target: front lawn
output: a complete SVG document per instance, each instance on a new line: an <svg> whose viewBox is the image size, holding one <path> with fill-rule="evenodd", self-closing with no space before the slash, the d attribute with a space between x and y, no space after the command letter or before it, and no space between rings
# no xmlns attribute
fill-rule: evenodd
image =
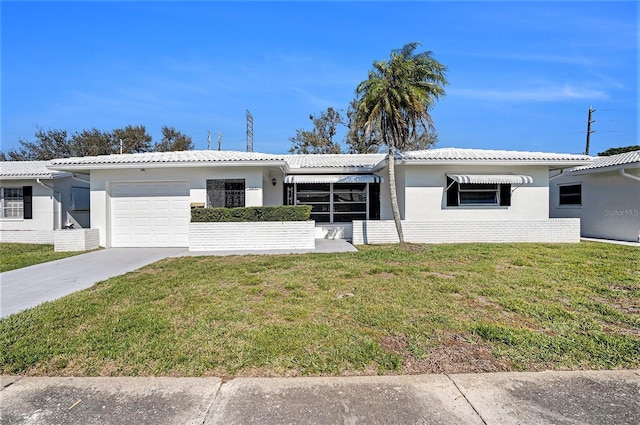
<svg viewBox="0 0 640 425"><path fill-rule="evenodd" d="M32 244L10 243L0 243L0 272L3 272L42 263L60 259L79 254L81 252L55 252L53 244Z"/></svg>
<svg viewBox="0 0 640 425"><path fill-rule="evenodd" d="M271 376L442 373L513 370L640 368L640 251L633 247L592 243L575 244L503 244L367 246L354 253L266 256L190 257L166 259L65 298L0 320L0 374L100 376Z"/></svg>

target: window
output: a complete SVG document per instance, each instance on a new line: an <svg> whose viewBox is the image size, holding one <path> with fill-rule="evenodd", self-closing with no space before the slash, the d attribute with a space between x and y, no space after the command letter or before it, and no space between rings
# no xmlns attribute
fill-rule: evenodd
<svg viewBox="0 0 640 425"><path fill-rule="evenodd" d="M499 184L472 184L464 183L459 185L458 195L459 205L499 205Z"/></svg>
<svg viewBox="0 0 640 425"><path fill-rule="evenodd" d="M333 193L333 222L350 222L354 220L367 220L367 183L361 183L359 184L334 184Z"/></svg>
<svg viewBox="0 0 640 425"><path fill-rule="evenodd" d="M331 184L298 184L297 187L295 202L297 204L312 206L311 219L317 222L331 222Z"/></svg>
<svg viewBox="0 0 640 425"><path fill-rule="evenodd" d="M90 211L90 192L89 188L72 186L71 189L71 194L70 211Z"/></svg>
<svg viewBox="0 0 640 425"><path fill-rule="evenodd" d="M356 220L379 219L379 183L298 183L285 185L285 204L290 205L312 205L311 219L321 223L342 223Z"/></svg>
<svg viewBox="0 0 640 425"><path fill-rule="evenodd" d="M466 206L511 206L511 184L483 183L459 183L448 177L447 180L447 187L446 191L448 207Z"/></svg>
<svg viewBox="0 0 640 425"><path fill-rule="evenodd" d="M32 218L32 186L23 186L25 187L11 188L0 188L0 218L28 219Z"/></svg>
<svg viewBox="0 0 640 425"><path fill-rule="evenodd" d="M226 208L245 207L245 179L221 179L219 180L207 180L207 207L222 207Z"/></svg>
<svg viewBox="0 0 640 425"><path fill-rule="evenodd" d="M559 205L581 205L581 184L575 184L571 185L567 185L559 186Z"/></svg>

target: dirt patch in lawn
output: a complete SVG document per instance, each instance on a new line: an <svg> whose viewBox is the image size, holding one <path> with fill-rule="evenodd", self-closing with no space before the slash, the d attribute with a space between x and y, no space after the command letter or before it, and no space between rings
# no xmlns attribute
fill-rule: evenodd
<svg viewBox="0 0 640 425"><path fill-rule="evenodd" d="M416 358L408 352L406 339L402 336L384 337L381 342L382 348L402 356L403 360L402 374L459 373L498 372L514 370L509 364L496 358L489 347L479 342L469 342L459 335L453 334L442 338L440 344L435 347L423 358Z"/></svg>

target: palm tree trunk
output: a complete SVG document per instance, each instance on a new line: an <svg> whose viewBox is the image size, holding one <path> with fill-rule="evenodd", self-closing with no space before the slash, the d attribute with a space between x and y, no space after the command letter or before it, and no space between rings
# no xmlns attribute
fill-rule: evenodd
<svg viewBox="0 0 640 425"><path fill-rule="evenodd" d="M399 240L400 243L404 243L404 239L402 226L398 203L397 197L395 177L395 156L394 154L395 150L394 146L390 145L389 147L388 160L388 169L389 185L391 204L392 211Z"/></svg>

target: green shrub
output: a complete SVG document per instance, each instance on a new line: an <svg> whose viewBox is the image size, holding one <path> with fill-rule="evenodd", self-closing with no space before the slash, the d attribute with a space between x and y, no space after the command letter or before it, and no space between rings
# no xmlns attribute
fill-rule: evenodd
<svg viewBox="0 0 640 425"><path fill-rule="evenodd" d="M191 222L248 222L271 221L305 221L310 220L311 206L305 205L299 206L272 206L252 207L230 208L200 208L191 210Z"/></svg>

